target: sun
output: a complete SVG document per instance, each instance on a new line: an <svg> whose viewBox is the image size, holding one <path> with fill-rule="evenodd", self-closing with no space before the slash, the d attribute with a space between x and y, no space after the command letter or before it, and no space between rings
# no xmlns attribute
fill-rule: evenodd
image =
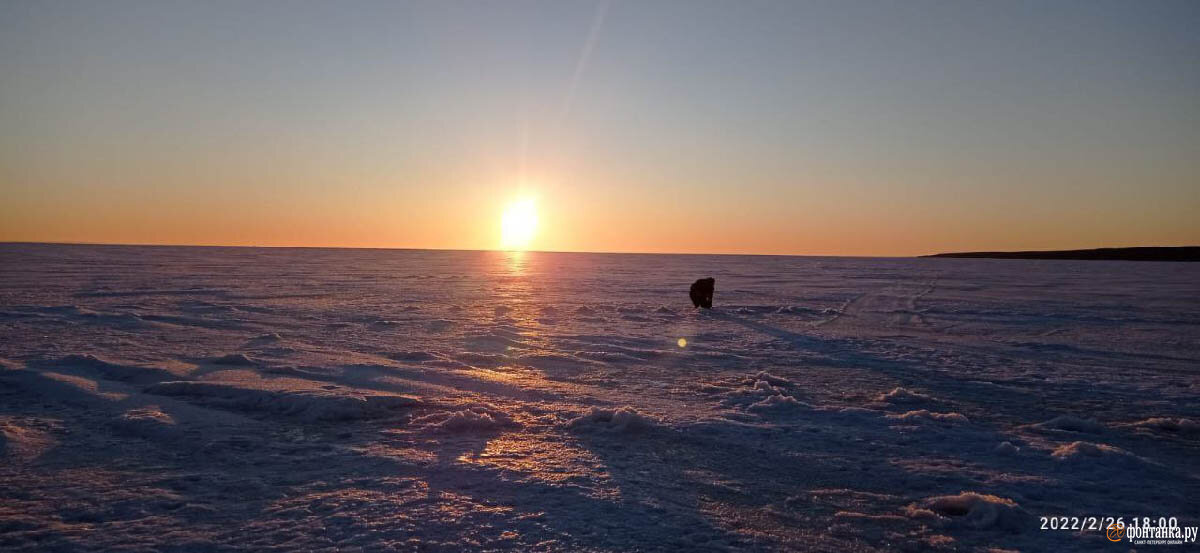
<svg viewBox="0 0 1200 553"><path fill-rule="evenodd" d="M538 220L536 206L532 199L521 199L508 204L501 218L501 248L508 250L523 250L528 248L536 232Z"/></svg>

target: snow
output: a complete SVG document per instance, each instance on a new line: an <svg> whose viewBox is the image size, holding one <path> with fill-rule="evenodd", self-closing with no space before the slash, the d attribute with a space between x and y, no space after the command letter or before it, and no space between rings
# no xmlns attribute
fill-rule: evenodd
<svg viewBox="0 0 1200 553"><path fill-rule="evenodd" d="M155 440L163 440L176 439L178 435L176 422L172 416L164 412L156 406L130 409L113 420L114 430L119 433Z"/></svg>
<svg viewBox="0 0 1200 553"><path fill-rule="evenodd" d="M426 422L430 428L434 428L442 431L455 433L468 432L490 432L518 426L508 414L491 409L477 407L454 412L448 416L434 415L429 415L415 421L417 423Z"/></svg>
<svg viewBox="0 0 1200 553"><path fill-rule="evenodd" d="M1056 459L1068 461L1085 461L1091 458L1114 460L1124 460L1131 457L1130 453L1117 447L1105 444L1079 441L1058 446L1051 454Z"/></svg>
<svg viewBox="0 0 1200 553"><path fill-rule="evenodd" d="M757 382L762 382L769 386L780 387L785 387L793 385L789 380L772 375L765 371L759 371L755 377L757 387Z"/></svg>
<svg viewBox="0 0 1200 553"><path fill-rule="evenodd" d="M622 433L632 433L644 431L653 428L658 425L658 421L653 417L640 413L632 407L626 406L614 409L591 408L587 413L570 421L566 427L578 430L590 430L599 429Z"/></svg>
<svg viewBox="0 0 1200 553"><path fill-rule="evenodd" d="M995 453L1002 455L1017 455L1020 451L1019 447L1008 441L1005 441L998 444L995 449Z"/></svg>
<svg viewBox="0 0 1200 553"><path fill-rule="evenodd" d="M931 518L939 522L962 525L974 529L986 529L995 528L1017 532L1029 529L1032 517L1013 500L993 495L970 492L962 492L961 494L932 497L909 507L908 514L914 518Z"/></svg>
<svg viewBox="0 0 1200 553"><path fill-rule="evenodd" d="M202 405L255 413L277 414L309 421L334 420L350 420L388 416L399 410L409 409L418 404L418 400L406 396L363 394L330 387L321 387L331 389L273 389L258 387L247 388L239 385L213 382L173 381L158 383L147 387L142 391L147 394L179 398Z"/></svg>
<svg viewBox="0 0 1200 553"><path fill-rule="evenodd" d="M1176 516L1187 526L1197 522L1200 391L1200 267L1193 264L945 259L866 259L291 249L4 245L0 251L0 550L78 550L777 551L1091 551L1112 545L1098 532L1041 531L1039 516ZM686 288L701 275L718 279L714 310L692 309Z"/></svg>
<svg viewBox="0 0 1200 553"><path fill-rule="evenodd" d="M932 412L923 409L921 410L914 410L899 414L887 415L887 418L901 421L912 422L919 422L925 420L944 422L963 423L969 423L968 418L961 414L956 412L942 413Z"/></svg>
<svg viewBox="0 0 1200 553"><path fill-rule="evenodd" d="M810 408L811 406L791 396L780 393L774 393L748 406L746 410L753 411L786 411L801 410Z"/></svg>
<svg viewBox="0 0 1200 553"><path fill-rule="evenodd" d="M896 387L889 391L878 396L877 401L889 403L916 403L932 401L933 398L925 394L907 389L902 387Z"/></svg>
<svg viewBox="0 0 1200 553"><path fill-rule="evenodd" d="M212 359L211 362L215 364L222 365L238 366L249 367L258 365L259 363L242 353L233 353L220 356Z"/></svg>
<svg viewBox="0 0 1200 553"><path fill-rule="evenodd" d="M1192 420L1184 418L1154 417L1144 420L1135 422L1128 425L1133 427L1174 433L1193 434L1200 433L1200 424Z"/></svg>
<svg viewBox="0 0 1200 553"><path fill-rule="evenodd" d="M1047 421L1033 425L1038 428L1048 430L1061 430L1070 432L1085 433L1100 433L1104 432L1104 426L1093 419L1082 418L1068 415L1062 415Z"/></svg>

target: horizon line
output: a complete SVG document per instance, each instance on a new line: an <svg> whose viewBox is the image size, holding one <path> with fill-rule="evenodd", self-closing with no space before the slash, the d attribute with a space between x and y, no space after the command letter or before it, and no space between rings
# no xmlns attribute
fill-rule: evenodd
<svg viewBox="0 0 1200 553"><path fill-rule="evenodd" d="M367 246L299 246L226 244L186 244L59 241L0 240L0 245L48 245L81 246L144 247L224 248L269 249L323 249L370 250L427 251L467 252L516 252L566 254L635 255L687 255L720 256L809 257L880 258L917 258L921 255L847 255L825 254L769 253L690 252L630 251L550 250L529 249L519 250L508 249L407 247Z"/></svg>
<svg viewBox="0 0 1200 553"><path fill-rule="evenodd" d="M877 258L894 259L914 259L941 254L1036 252L1078 251L1100 249L1157 248L1200 247L1200 246L1103 246L1083 248L1040 250L970 250L937 252L909 255L854 255L787 253L756 253L625 251L547 250L530 249L524 250L468 248L390 247L378 246L294 246L227 244L189 244L105 242L0 240L0 245L48 245L81 246L144 247L221 248L271 249L324 249L424 251L473 252L520 252L564 254L639 255L669 255L728 256L795 257Z"/></svg>

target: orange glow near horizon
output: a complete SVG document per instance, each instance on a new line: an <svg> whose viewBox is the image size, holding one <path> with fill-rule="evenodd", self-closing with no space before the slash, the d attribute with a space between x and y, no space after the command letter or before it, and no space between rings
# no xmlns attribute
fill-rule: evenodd
<svg viewBox="0 0 1200 553"><path fill-rule="evenodd" d="M1162 210L1118 214L1139 224L1117 227L1103 223L1119 213L1096 209L1061 212L1050 207L1030 206L1017 210L1019 198L990 197L992 207L982 211L941 210L939 206L903 205L903 199L868 205L841 187L797 186L767 201L738 194L736 190L711 189L701 194L677 185L663 188L603 186L610 176L581 178L573 184L539 187L536 202L496 184L508 179L476 174L415 191L382 184L342 189L301 186L293 190L267 184L261 195L230 187L208 187L205 194L189 194L185 188L138 195L112 192L114 184L64 195L26 194L17 189L0 204L0 241L303 247L339 247L610 252L903 256L950 251L1068 249L1108 246L1187 245L1200 242L1198 228L1181 216L1163 216L1170 211L1187 211L1187 206L1163 206ZM150 184L137 184L131 187L152 191Z"/></svg>

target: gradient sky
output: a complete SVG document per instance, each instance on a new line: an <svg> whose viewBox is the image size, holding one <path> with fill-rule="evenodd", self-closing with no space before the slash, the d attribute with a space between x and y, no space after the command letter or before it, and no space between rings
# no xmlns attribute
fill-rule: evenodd
<svg viewBox="0 0 1200 553"><path fill-rule="evenodd" d="M631 2L178 2L4 1L0 9L0 241L22 241L463 248L496 247L501 211L515 197L536 197L541 223L533 248L550 250L902 255L954 250L1079 248L1104 246L1200 244L1200 2L1125 1Z"/></svg>

